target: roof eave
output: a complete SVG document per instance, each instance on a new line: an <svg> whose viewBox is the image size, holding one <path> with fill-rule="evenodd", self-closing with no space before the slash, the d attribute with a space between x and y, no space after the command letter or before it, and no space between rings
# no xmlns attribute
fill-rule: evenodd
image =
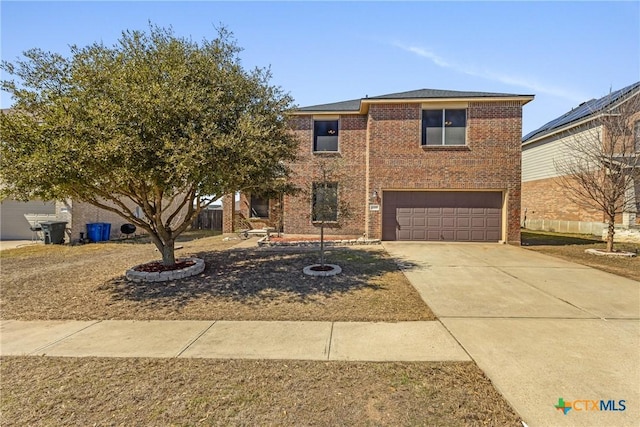
<svg viewBox="0 0 640 427"><path fill-rule="evenodd" d="M328 115L367 114L369 109L369 104L390 104L413 103L436 103L459 102L488 102L519 101L522 106L530 102L534 99L535 95L519 95L521 96L475 97L458 97L428 98L362 98L359 110L341 110L343 111L333 110L293 111L292 114L297 115Z"/></svg>
<svg viewBox="0 0 640 427"><path fill-rule="evenodd" d="M293 111L289 114L294 115L355 115L364 114L357 110L314 110L312 111Z"/></svg>
<svg viewBox="0 0 640 427"><path fill-rule="evenodd" d="M539 136L534 137L525 142L521 143L523 147L558 134L566 132L571 129L585 124L598 118L602 114L595 114L587 117L582 120L576 121L555 129L549 133L545 133Z"/></svg>

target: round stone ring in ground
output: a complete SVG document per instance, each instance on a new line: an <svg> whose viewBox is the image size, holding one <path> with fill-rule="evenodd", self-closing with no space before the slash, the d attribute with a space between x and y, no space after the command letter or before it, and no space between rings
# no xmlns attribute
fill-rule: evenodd
<svg viewBox="0 0 640 427"><path fill-rule="evenodd" d="M205 269L205 264L203 259L195 258L185 258L176 260L177 269L163 271L161 262L155 262L139 265L126 271L126 278L131 281L136 282L162 282L181 279L199 274Z"/></svg>
<svg viewBox="0 0 640 427"><path fill-rule="evenodd" d="M326 264L322 267L319 263L305 267L302 272L307 275L314 276L324 277L336 275L342 272L342 270L340 266L332 264Z"/></svg>

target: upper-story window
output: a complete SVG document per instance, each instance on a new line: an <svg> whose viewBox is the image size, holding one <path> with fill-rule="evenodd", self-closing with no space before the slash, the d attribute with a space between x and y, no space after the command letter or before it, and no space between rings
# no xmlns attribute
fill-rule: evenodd
<svg viewBox="0 0 640 427"><path fill-rule="evenodd" d="M636 120L634 126L634 139L635 151L636 153L640 153L640 120Z"/></svg>
<svg viewBox="0 0 640 427"><path fill-rule="evenodd" d="M314 120L314 131L313 152L338 152L339 120Z"/></svg>
<svg viewBox="0 0 640 427"><path fill-rule="evenodd" d="M423 110L422 121L422 146L453 146L466 144L466 109L430 109L428 110Z"/></svg>

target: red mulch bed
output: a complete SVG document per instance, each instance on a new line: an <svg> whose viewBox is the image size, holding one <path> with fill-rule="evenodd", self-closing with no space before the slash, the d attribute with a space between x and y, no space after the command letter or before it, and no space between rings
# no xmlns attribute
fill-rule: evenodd
<svg viewBox="0 0 640 427"><path fill-rule="evenodd" d="M166 266L160 261L156 261L144 264L134 267L135 271L147 272L149 273L156 272L171 271L178 270L189 267L195 264L195 261L185 260L177 260L173 266Z"/></svg>

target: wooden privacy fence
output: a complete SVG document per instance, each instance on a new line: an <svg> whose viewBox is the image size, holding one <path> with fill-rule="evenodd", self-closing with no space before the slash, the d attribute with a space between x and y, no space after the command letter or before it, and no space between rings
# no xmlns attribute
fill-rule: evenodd
<svg viewBox="0 0 640 427"><path fill-rule="evenodd" d="M209 230L222 231L223 217L223 210L202 210L192 224L192 229L204 229Z"/></svg>

